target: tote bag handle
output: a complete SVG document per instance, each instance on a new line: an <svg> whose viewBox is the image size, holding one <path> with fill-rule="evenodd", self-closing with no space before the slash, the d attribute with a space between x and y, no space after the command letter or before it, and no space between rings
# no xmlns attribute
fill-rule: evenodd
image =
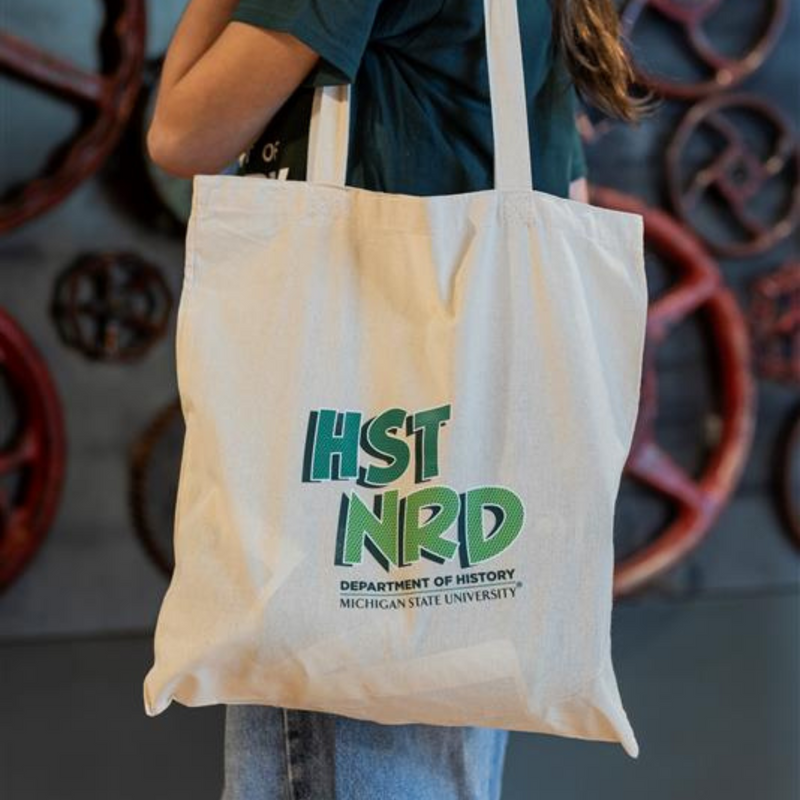
<svg viewBox="0 0 800 800"><path fill-rule="evenodd" d="M516 0L484 0L485 30L494 148L494 189L532 190L533 186L521 38ZM317 87L314 94L309 132L307 171L307 181L345 186L349 136L351 84Z"/></svg>

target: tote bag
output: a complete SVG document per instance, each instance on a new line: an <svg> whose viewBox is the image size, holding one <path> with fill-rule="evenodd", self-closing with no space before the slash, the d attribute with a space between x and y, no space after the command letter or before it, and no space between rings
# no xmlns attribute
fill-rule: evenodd
<svg viewBox="0 0 800 800"><path fill-rule="evenodd" d="M411 196L345 186L350 98L348 85L314 90L307 182L228 175L195 175L176 335L177 381L186 426L174 521L175 568L156 621L153 664L144 681L145 712L157 716L174 700L188 706L248 703L328 712L386 724L474 725L620 743L634 759L639 748L619 695L611 654L614 507L638 408L647 304L642 218L533 190L519 26L514 0L484 0L494 142L495 188L453 195Z"/></svg>

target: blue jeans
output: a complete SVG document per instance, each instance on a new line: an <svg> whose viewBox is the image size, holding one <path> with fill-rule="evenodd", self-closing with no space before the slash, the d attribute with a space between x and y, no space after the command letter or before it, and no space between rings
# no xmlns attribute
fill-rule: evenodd
<svg viewBox="0 0 800 800"><path fill-rule="evenodd" d="M221 800L499 800L508 731L494 728L433 726L420 724L388 725L320 712L243 704L226 706L224 753L225 784Z"/></svg>

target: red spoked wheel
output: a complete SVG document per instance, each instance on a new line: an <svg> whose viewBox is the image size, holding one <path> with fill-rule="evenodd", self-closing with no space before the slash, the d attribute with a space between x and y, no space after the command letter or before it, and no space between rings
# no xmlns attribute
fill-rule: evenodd
<svg viewBox="0 0 800 800"><path fill-rule="evenodd" d="M668 189L673 207L684 222L694 230L714 252L727 257L744 257L765 251L790 235L800 223L800 147L792 127L779 111L759 97L738 94L711 97L693 106L681 121L666 151ZM722 209L713 205L713 201L721 201Z"/></svg>
<svg viewBox="0 0 800 800"><path fill-rule="evenodd" d="M156 414L145 430L133 443L130 450L130 486L129 497L133 520L136 532L150 557L164 575L169 577L174 569L174 520L185 433L185 426L180 399L177 397Z"/></svg>
<svg viewBox="0 0 800 800"><path fill-rule="evenodd" d="M759 278L753 283L749 314L751 331L755 347L755 362L758 373L764 378L800 384L800 262L787 263L782 267Z"/></svg>
<svg viewBox="0 0 800 800"><path fill-rule="evenodd" d="M782 479L780 487L783 514L793 538L794 543L800 548L800 408L798 408L789 427L784 446L782 469Z"/></svg>
<svg viewBox="0 0 800 800"><path fill-rule="evenodd" d="M640 214L644 217L646 244L676 268L680 280L649 304L639 413L630 452L625 467L626 475L666 498L676 509L675 519L648 544L615 565L614 595L628 594L642 587L675 565L702 541L733 492L746 460L752 439L755 413L755 397L747 326L732 294L725 286L716 265L695 237L665 212L647 206L636 198L609 189L592 187L592 202L608 208ZM655 366L655 354L676 324L688 315L703 313L708 322L719 370L722 404L720 434L699 476L689 475L655 439L655 422L658 412L658 378Z"/></svg>
<svg viewBox="0 0 800 800"><path fill-rule="evenodd" d="M160 269L132 252L111 251L84 254L59 276L54 287L51 311L63 342L93 360L125 362L141 358L164 336L173 304L172 295Z"/></svg>
<svg viewBox="0 0 800 800"><path fill-rule="evenodd" d="M664 96L683 99L696 99L721 90L728 89L740 83L763 63L777 42L786 23L788 7L786 0L770 0L766 3L753 3L752 8L762 16L761 20L754 20L754 34L747 49L736 58L722 53L709 38L706 25L713 15L724 11L725 0L629 0L620 16L626 39L634 40L641 20L647 11L652 11L681 32L685 47L706 73L711 73L709 78L695 82L672 79L645 69L640 65L636 65L637 76L645 84Z"/></svg>
<svg viewBox="0 0 800 800"><path fill-rule="evenodd" d="M104 0L106 13L104 26L98 38L101 68L98 72L88 71L41 49L34 44L9 33L0 31L0 71L17 80L76 104L82 112L83 123L75 136L54 151L43 175L11 188L0 200L0 232L8 231L44 212L61 201L78 185L100 167L116 143L133 109L140 85L146 33L144 0Z"/></svg>
<svg viewBox="0 0 800 800"><path fill-rule="evenodd" d="M56 510L63 481L65 454L65 434L60 402L46 365L31 341L10 315L0 309L0 378L10 397L14 424L0 442L0 590L4 589L19 575L41 545Z"/></svg>

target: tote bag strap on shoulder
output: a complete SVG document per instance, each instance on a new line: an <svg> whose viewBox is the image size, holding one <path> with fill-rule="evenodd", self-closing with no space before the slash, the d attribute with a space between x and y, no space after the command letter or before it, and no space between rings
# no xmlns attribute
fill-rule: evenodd
<svg viewBox="0 0 800 800"><path fill-rule="evenodd" d="M532 190L533 186L521 38L516 0L483 0L485 19L485 31L494 146L494 189ZM348 150L351 84L317 87L314 95L309 133L307 176L309 182L345 185Z"/></svg>

